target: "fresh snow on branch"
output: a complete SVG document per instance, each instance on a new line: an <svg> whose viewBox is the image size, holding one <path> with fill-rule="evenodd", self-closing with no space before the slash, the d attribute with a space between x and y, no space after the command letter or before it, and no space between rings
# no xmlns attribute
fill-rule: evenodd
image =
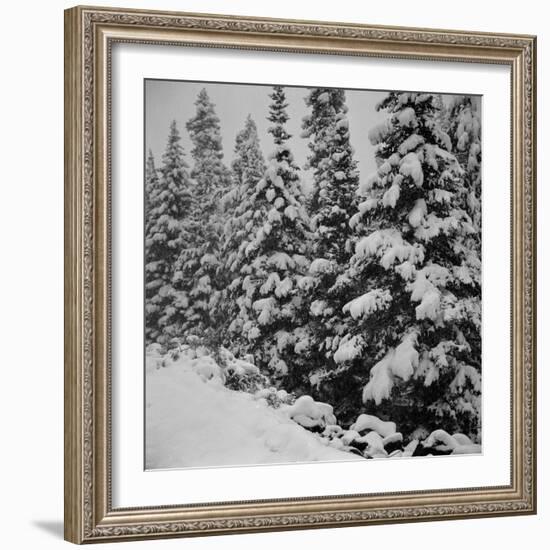
<svg viewBox="0 0 550 550"><path fill-rule="evenodd" d="M371 370L370 380L363 390L363 401L373 400L378 404L384 399L388 398L395 382L396 377L406 382L413 376L415 369L418 365L419 354L415 348L417 338L417 334L409 334L403 340L395 349L390 349L384 357Z"/></svg>
<svg viewBox="0 0 550 550"><path fill-rule="evenodd" d="M356 319L369 315L376 311L386 309L391 302L392 298L390 293L388 290L374 289L347 303L343 308L343 312L349 312L352 317Z"/></svg>

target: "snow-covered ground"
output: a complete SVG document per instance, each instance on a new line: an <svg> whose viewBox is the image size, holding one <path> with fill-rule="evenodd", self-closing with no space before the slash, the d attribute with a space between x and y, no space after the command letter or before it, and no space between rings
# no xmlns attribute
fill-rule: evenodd
<svg viewBox="0 0 550 550"><path fill-rule="evenodd" d="M276 409L269 406L265 399L260 399L249 393L233 391L223 385L224 374L210 357L193 358L189 355L183 355L175 361L162 361L159 356L148 355L146 373L146 469L178 468L346 460L358 459L353 455L325 445L320 438L308 431L291 419L290 408L283 407Z"/></svg>

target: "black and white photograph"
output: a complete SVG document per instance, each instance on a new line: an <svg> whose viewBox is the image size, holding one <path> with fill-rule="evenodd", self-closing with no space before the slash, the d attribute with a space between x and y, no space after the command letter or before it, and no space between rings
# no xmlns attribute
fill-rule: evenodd
<svg viewBox="0 0 550 550"><path fill-rule="evenodd" d="M350 89L146 79L144 83L144 270L145 466L147 470L362 460L482 454L482 127L482 96L419 91Z"/></svg>

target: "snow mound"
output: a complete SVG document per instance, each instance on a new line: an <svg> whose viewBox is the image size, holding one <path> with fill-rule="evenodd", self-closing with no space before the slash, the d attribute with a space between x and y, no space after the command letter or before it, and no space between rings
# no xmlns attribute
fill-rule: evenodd
<svg viewBox="0 0 550 550"><path fill-rule="evenodd" d="M221 358L225 365L225 371L240 376L260 375L260 369L256 365L249 361L237 358L228 350L224 348L221 348L220 353Z"/></svg>
<svg viewBox="0 0 550 550"><path fill-rule="evenodd" d="M386 438L396 433L396 423L389 421L383 421L374 415L362 414L357 418L355 423L350 426L350 430L354 430L360 433L368 430L377 432L381 437Z"/></svg>
<svg viewBox="0 0 550 550"><path fill-rule="evenodd" d="M317 402L309 395L303 395L297 399L293 405L290 405L283 409L290 418L300 425L309 429L317 427L324 428L328 425L336 425L336 419L333 413L333 407L325 403Z"/></svg>
<svg viewBox="0 0 550 550"><path fill-rule="evenodd" d="M256 400L253 394L233 391L223 386L215 375L210 378L203 375L207 372L214 373L211 358L203 357L192 358L184 353L178 359L161 365L158 361L160 355L152 353L147 355L146 376L146 469L199 467L346 460L350 460L350 454L326 445L314 434L309 432L292 420L284 410L270 408L263 399ZM312 409L323 418L330 419L329 406L317 403ZM295 409L308 409L306 400Z"/></svg>
<svg viewBox="0 0 550 550"><path fill-rule="evenodd" d="M425 447L432 447L440 451L449 451L453 454L479 454L481 451L481 445L473 443L466 435L459 433L453 434L452 436L444 430L439 429L432 432L421 444Z"/></svg>

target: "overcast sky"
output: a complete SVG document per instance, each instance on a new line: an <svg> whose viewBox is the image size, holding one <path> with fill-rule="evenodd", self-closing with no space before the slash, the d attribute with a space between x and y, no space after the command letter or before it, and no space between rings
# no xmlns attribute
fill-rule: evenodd
<svg viewBox="0 0 550 550"><path fill-rule="evenodd" d="M189 155L192 145L185 126L186 122L195 115L195 100L200 90L205 87L220 119L225 164L229 167L233 158L233 152L236 134L242 129L247 115L251 114L257 125L263 154L266 158L273 148L272 136L266 131L270 123L266 120L272 87L266 85L156 80L147 79L145 86L145 145L152 150L158 167L165 147L170 123L175 118L182 137L182 144L185 150L187 163L192 167L192 160ZM367 137L369 129L386 118L387 113L375 111L375 105L388 93L384 91L356 90L346 90L346 94L351 142L355 150L355 157L358 162L361 180L365 179L375 169L374 150ZM289 105L287 129L293 136L288 142L299 166L303 168L308 153L307 140L300 137L302 118L309 112L304 101L308 88L287 86L285 91ZM302 172L302 178L307 185L312 175Z"/></svg>

